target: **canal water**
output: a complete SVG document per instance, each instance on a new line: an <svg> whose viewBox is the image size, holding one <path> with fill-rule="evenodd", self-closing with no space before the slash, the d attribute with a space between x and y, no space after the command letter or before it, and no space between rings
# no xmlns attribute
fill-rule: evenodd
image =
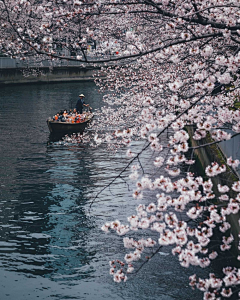
<svg viewBox="0 0 240 300"><path fill-rule="evenodd" d="M176 259L170 253L170 249L166 248L156 255L142 268L140 272L122 284L114 283L109 273L108 261L117 258L122 260L125 253L121 237L102 232L100 228L105 222L118 219L126 223L128 214L134 213L136 205L150 199L133 200L124 181L119 181L102 193L99 199L95 201L89 213L89 207L94 195L101 190L126 163L125 149L116 153L109 152L104 145L94 149L87 144L69 144L49 143L49 135L46 120L60 109L73 107L80 93L86 94L86 101L94 110L102 106L101 96L93 82L11 86L1 87L0 100L0 164L1 168L0 177L0 300L67 299L99 300L104 299L144 300L202 299L202 293L189 289L188 276L195 273L195 269L182 269ZM136 143L135 148L141 147L140 143ZM146 152L144 159L148 159Z"/></svg>

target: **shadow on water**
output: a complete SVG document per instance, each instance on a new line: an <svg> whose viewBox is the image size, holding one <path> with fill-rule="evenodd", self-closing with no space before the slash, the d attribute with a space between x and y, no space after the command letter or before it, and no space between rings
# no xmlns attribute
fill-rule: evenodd
<svg viewBox="0 0 240 300"><path fill-rule="evenodd" d="M72 136L74 136L75 143L79 145L80 144L82 143L83 134L79 133L68 134L62 133L57 134L55 133L50 133L48 138L47 145L48 146L54 145L52 144L55 143L63 143L64 141L65 140L69 138L71 139Z"/></svg>
<svg viewBox="0 0 240 300"><path fill-rule="evenodd" d="M3 261L7 264L7 270L17 271L34 275L49 276L55 280L60 280L74 277L75 280L91 276L91 270L79 271L83 265L88 265L90 261L95 255L96 251L89 251L87 244L88 231L93 227L92 221L85 214L84 207L86 200L85 195L87 184L90 179L90 168L86 168L86 163L83 156L70 147L66 148L57 148L52 147L47 150L45 159L48 163L46 168L41 159L37 160L30 157L26 157L18 162L16 169L17 173L16 182L18 193L17 200L11 208L11 217L7 220L8 226L2 225L6 242L6 246L8 246L8 254L2 256ZM3 250L7 249L3 245ZM79 147L78 152L82 151Z"/></svg>
<svg viewBox="0 0 240 300"><path fill-rule="evenodd" d="M47 145L48 146L49 146L56 142L62 142L64 138L66 135L64 134L56 134L50 133L48 138Z"/></svg>

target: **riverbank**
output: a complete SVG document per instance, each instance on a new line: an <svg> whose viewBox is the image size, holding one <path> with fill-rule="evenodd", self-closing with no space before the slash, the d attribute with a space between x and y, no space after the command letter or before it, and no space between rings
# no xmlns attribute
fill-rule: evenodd
<svg viewBox="0 0 240 300"><path fill-rule="evenodd" d="M217 143L211 144L210 143L214 142L209 135L206 138L199 141L195 140L192 138L194 131L192 126L187 126L186 129L188 131L190 138L191 146L196 148L194 151L199 163L202 170L204 173L207 166L211 165L212 162L216 162L220 165L224 164L227 168L226 172L222 173L221 176L216 176L211 178L215 188L214 192L217 197L220 195L217 189L217 184L225 185L227 184L230 188L234 182L239 181L239 176L237 172L226 164L226 158L224 154L221 150ZM240 230L239 221L240 214L239 213L233 214L227 216L227 220L231 225L231 232L234 236L235 244L234 251L236 255L240 255L240 250L238 249L239 241L239 234ZM222 205L223 203L219 201L216 201L215 205ZM234 194L232 190L229 196L234 198ZM206 144L210 144L210 145L206 146L202 146Z"/></svg>
<svg viewBox="0 0 240 300"><path fill-rule="evenodd" d="M96 72L96 67L89 66L85 67L79 66L62 66L56 67L51 68L47 67L31 68L12 68L0 69L0 86L6 85L17 84L43 83L60 82L82 81L86 81L93 80L93 74L95 70Z"/></svg>

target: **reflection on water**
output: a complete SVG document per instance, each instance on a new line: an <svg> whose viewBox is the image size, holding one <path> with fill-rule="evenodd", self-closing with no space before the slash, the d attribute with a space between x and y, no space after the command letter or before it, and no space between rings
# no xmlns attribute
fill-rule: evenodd
<svg viewBox="0 0 240 300"><path fill-rule="evenodd" d="M30 300L38 298L43 299L156 299L172 299L201 299L201 294L195 291L190 293L187 279L192 270L183 271L174 258L169 259L167 248L147 264L141 273L123 285L115 284L108 274L108 261L115 258L122 258L124 254L122 242L122 238L111 234L106 235L99 229L103 223L109 220L119 219L125 222L128 215L135 212L135 206L139 203L133 200L124 182L120 181L104 192L99 200L94 203L91 213L89 215L89 204L92 198L124 165L125 159L120 152L115 155L107 151L103 146L96 149L90 148L88 144L66 145L50 142L46 119L60 109L70 108L77 100L77 95L81 92L88 96L86 100L94 110L101 105L100 98L93 83L74 83L9 87L2 88L0 100L0 135L1 139L0 158L1 167L0 181L0 278L1 300L9 299ZM144 160L149 159L146 153Z"/></svg>

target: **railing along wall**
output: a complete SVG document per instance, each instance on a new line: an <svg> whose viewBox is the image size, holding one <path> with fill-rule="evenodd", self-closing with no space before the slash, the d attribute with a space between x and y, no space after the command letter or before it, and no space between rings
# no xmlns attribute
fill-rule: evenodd
<svg viewBox="0 0 240 300"><path fill-rule="evenodd" d="M37 60L29 60L31 59L25 60L15 59L7 57L0 57L0 69L21 68L32 68L47 67L51 68L52 67L63 67L80 66L84 67L88 64L75 60L69 60L67 56L66 59L58 60L43 60L40 62L35 61ZM112 57L114 57L114 55L88 55L87 58L89 61L93 60L97 60L108 59ZM70 57L73 58L75 57Z"/></svg>
<svg viewBox="0 0 240 300"><path fill-rule="evenodd" d="M231 157L235 160L237 159L240 160L240 135L238 135L233 138L229 140L219 143L219 146L226 158ZM237 172L240 177L240 167L237 167L235 171ZM234 134L236 133L230 130L226 130L229 133Z"/></svg>

